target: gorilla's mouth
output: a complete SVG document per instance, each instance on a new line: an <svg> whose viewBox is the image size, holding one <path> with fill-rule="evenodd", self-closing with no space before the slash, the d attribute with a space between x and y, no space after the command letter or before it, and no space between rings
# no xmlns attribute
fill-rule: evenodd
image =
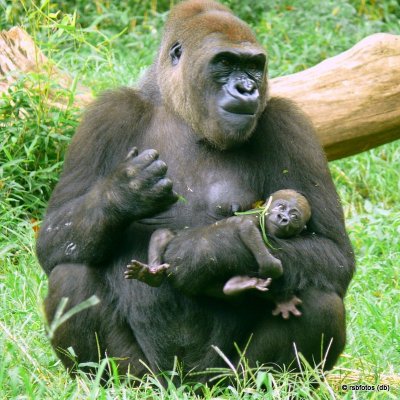
<svg viewBox="0 0 400 400"><path fill-rule="evenodd" d="M221 107L221 109L227 113L240 115L247 116L253 116L255 115L257 110L257 105L256 107L250 106L247 103L246 105L233 103L233 104Z"/></svg>
<svg viewBox="0 0 400 400"><path fill-rule="evenodd" d="M270 222L270 224L277 228L281 230L287 231L288 230L290 226L289 222L285 222L279 221L276 219L273 220L271 217Z"/></svg>
<svg viewBox="0 0 400 400"><path fill-rule="evenodd" d="M247 116L245 115L254 116L259 108L259 103L258 99L251 100L247 99L246 101L238 99L232 97L227 101L221 101L220 104L221 109L226 112L232 114L242 115Z"/></svg>
<svg viewBox="0 0 400 400"><path fill-rule="evenodd" d="M225 88L222 93L223 94L218 102L221 109L228 113L233 114L248 116L255 116L260 104L258 90L254 90L251 94L247 93L243 93L238 91L233 93L231 88Z"/></svg>
<svg viewBox="0 0 400 400"><path fill-rule="evenodd" d="M225 122L235 127L235 131L245 131L253 124L256 119L256 114L252 112L251 114L248 110L239 109L240 112L236 112L237 110L233 111L224 107L219 107L219 113L223 120Z"/></svg>

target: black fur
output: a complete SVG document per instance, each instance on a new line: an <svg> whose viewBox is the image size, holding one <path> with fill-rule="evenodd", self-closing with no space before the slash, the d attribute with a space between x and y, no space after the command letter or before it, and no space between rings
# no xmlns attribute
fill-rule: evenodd
<svg viewBox="0 0 400 400"><path fill-rule="evenodd" d="M156 84L157 71L152 67L138 89L122 89L104 94L88 111L71 144L61 179L53 193L37 244L37 253L41 264L49 277L49 293L45 303L48 320L52 320L61 297L68 297L70 307L96 294L102 303L71 318L58 328L52 343L66 367L73 368L73 363L61 350L73 346L79 362L96 361L103 356L118 357L121 371L141 376L145 371L139 359L154 369L172 369L174 356L179 357L186 371L225 365L210 345L217 345L233 362L237 357L234 342L242 349L253 335L247 354L252 363L275 363L281 366L290 364L294 359L293 341L311 363L318 363L333 337L325 368L332 368L345 343L345 329L343 299L354 270L353 254L345 230L342 210L321 147L307 118L289 101L273 98L268 101L250 138L239 146L224 150L216 148L194 132L192 127L163 103ZM241 300L230 302L204 295L207 288L237 275L257 275L257 262L231 225L223 221L232 215L233 203L246 211L256 200L264 200L273 192L287 187L302 193L310 203L312 215L306 230L297 237L285 240L271 239L276 250L270 250L282 263L284 275L273 281L267 298L244 296ZM138 281L124 279L125 266L133 259L146 263L149 237L158 228L171 228L176 234L167 247L163 260L171 265L169 279L156 289ZM272 316L273 298L283 298L294 293L302 299L302 317L286 320ZM177 202L176 192L187 200Z"/></svg>

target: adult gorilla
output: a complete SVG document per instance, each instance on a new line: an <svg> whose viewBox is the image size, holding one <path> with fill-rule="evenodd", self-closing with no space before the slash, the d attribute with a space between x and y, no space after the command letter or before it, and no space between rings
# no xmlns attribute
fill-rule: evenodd
<svg viewBox="0 0 400 400"><path fill-rule="evenodd" d="M238 356L233 342L243 349L252 337L246 354L253 366L256 362L288 366L295 358L294 347L312 363L325 362L325 368L331 368L345 345L345 319L343 299L353 272L353 254L344 226L342 210L322 152L309 121L294 105L285 100L269 98L267 93L266 55L249 28L225 7L212 1L193 0L179 4L171 11L157 59L135 90L127 88L105 94L92 105L73 139L61 178L53 194L37 245L38 258L49 277L49 293L45 303L48 320L52 321L61 298L68 297L71 308L96 293L101 302L69 319L56 330L52 343L65 366L72 368L74 364L65 350L72 346L79 362L97 361L104 354L118 358L120 371L140 376L145 370L139 358L153 369L170 370L177 355L186 371L224 365L223 361L210 345L217 345L233 362ZM237 275L258 276L257 261L238 235L241 225L226 221L235 211L249 209L255 201L267 198L271 192L289 187L300 192L310 201L312 217L305 231L298 237L288 240L272 239L275 250L270 250L282 263L284 274L270 283L269 298L259 298L255 289L233 303L206 295L209 288ZM125 280L123 271L132 258L146 263L149 238L155 230L162 227L172 229L176 235L165 250L164 261L170 264L170 276L160 287L154 288L135 280ZM275 299L290 299L294 294L302 299L302 317L285 320L271 315ZM187 201L177 201L177 193Z"/></svg>

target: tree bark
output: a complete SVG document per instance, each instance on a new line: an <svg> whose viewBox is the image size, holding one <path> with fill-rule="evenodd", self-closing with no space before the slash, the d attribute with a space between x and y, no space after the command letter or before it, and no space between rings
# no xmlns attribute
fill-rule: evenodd
<svg viewBox="0 0 400 400"><path fill-rule="evenodd" d="M400 138L400 36L382 33L377 33L366 38L347 51L324 61L313 67L298 73L270 80L270 92L272 96L286 97L295 101L310 117L317 129L317 133L329 160L333 160L352 155ZM64 88L71 88L75 82L72 77L56 68L54 64L44 56L27 33L20 28L16 27L0 33L0 91L6 91L21 73L44 72L54 81ZM78 85L73 103L81 108L92 100L91 89ZM68 103L68 97L50 96L50 102L61 107Z"/></svg>
<svg viewBox="0 0 400 400"><path fill-rule="evenodd" d="M310 117L316 127L318 135L329 159L333 160L355 154L400 138L400 36L382 33L378 33L365 38L349 50L334 57L328 59L309 69L292 75L281 77L271 80L271 95L286 97L295 101Z"/></svg>
<svg viewBox="0 0 400 400"><path fill-rule="evenodd" d="M45 56L35 44L32 38L22 29L18 27L14 27L7 31L0 32L0 94L7 91L18 79L22 74L37 73L45 75L47 81L52 81L57 83L61 88L68 89L74 88L74 104L79 107L89 104L93 99L90 89L78 84L75 88L75 82L72 76L59 70L52 61ZM48 101L52 105L62 108L69 104L70 98L69 93L64 93L54 90L47 91L45 87L43 99Z"/></svg>

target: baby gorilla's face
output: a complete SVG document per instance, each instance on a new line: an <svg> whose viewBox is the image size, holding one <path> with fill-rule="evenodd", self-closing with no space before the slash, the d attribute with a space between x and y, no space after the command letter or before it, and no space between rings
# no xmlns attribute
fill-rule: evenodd
<svg viewBox="0 0 400 400"><path fill-rule="evenodd" d="M270 234L279 238L288 238L299 234L304 228L307 221L306 220L304 213L295 198L287 199L278 198L273 200L269 208L269 213L266 220L267 229Z"/></svg>

